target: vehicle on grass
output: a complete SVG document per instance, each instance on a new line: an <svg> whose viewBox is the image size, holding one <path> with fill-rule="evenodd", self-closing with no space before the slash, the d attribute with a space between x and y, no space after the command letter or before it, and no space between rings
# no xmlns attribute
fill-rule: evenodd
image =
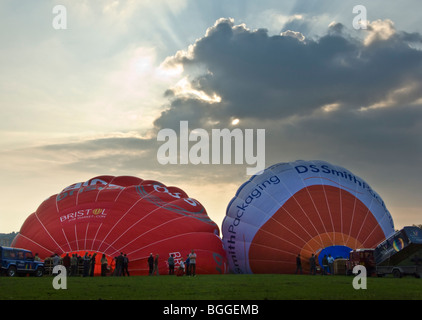
<svg viewBox="0 0 422 320"><path fill-rule="evenodd" d="M31 251L23 249L8 247L0 247L0 258L1 274L5 274L8 276L13 277L17 275L24 275L29 274L34 276L39 277L43 276L44 272L44 266L43 262L34 260L34 257Z"/></svg>
<svg viewBox="0 0 422 320"><path fill-rule="evenodd" d="M368 276L373 275L375 274L376 268L374 256L374 249L368 248L361 248L363 249L358 249L352 250L349 254L349 258L347 262L347 274L351 276L353 272L353 268L357 265L362 265L366 267L367 273Z"/></svg>
<svg viewBox="0 0 422 320"><path fill-rule="evenodd" d="M376 265L376 273L380 276L391 274L398 279L404 275L413 275L418 278L422 276L422 229L415 226L410 227L405 227L378 245L374 251L374 257Z"/></svg>
<svg viewBox="0 0 422 320"><path fill-rule="evenodd" d="M405 275L413 275L419 278L422 276L422 230L417 227L414 226L410 227L405 227L401 230L395 233L387 239L379 244L373 249L358 249L352 250L349 254L349 258L347 262L347 274L351 275L356 264L365 266L368 276L377 275L381 277L386 275L391 274L395 277L399 278Z"/></svg>

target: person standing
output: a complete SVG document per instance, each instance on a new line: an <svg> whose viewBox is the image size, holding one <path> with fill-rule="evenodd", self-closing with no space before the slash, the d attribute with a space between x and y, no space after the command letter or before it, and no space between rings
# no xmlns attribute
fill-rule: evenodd
<svg viewBox="0 0 422 320"><path fill-rule="evenodd" d="M89 272L90 277L93 277L94 276L94 272L96 263L96 253L94 253L91 258L90 263L90 274Z"/></svg>
<svg viewBox="0 0 422 320"><path fill-rule="evenodd" d="M101 260L101 276L106 276L108 263L107 259L105 254L103 254Z"/></svg>
<svg viewBox="0 0 422 320"><path fill-rule="evenodd" d="M196 276L196 262L197 256L193 249L192 248L191 254L189 256L189 261L190 275L192 276Z"/></svg>
<svg viewBox="0 0 422 320"><path fill-rule="evenodd" d="M312 254L309 260L310 264L310 274L315 275L316 273L316 261L315 256L312 252Z"/></svg>
<svg viewBox="0 0 422 320"><path fill-rule="evenodd" d="M328 273L328 262L327 255L324 255L323 259L322 260L322 275L327 275Z"/></svg>
<svg viewBox="0 0 422 320"><path fill-rule="evenodd" d="M129 276L130 276L128 269L129 260L126 254L124 254L123 259L123 268L122 272L124 277L125 275L126 273L128 277Z"/></svg>
<svg viewBox="0 0 422 320"><path fill-rule="evenodd" d="M85 258L78 254L76 254L77 262L77 275L83 275L84 259Z"/></svg>
<svg viewBox="0 0 422 320"><path fill-rule="evenodd" d="M61 259L57 254L57 252L52 259L52 267L53 265L52 271L53 271L55 267L59 265L61 261ZM53 272L52 274L55 275L57 274Z"/></svg>
<svg viewBox="0 0 422 320"><path fill-rule="evenodd" d="M174 275L174 266L175 262L174 260L174 256L172 253L168 259L169 275Z"/></svg>
<svg viewBox="0 0 422 320"><path fill-rule="evenodd" d="M63 265L66 269L66 273L70 275L70 265L71 259L68 253L67 253L65 257L64 257L62 261L63 263Z"/></svg>
<svg viewBox="0 0 422 320"><path fill-rule="evenodd" d="M116 263L115 274L113 275L117 276L121 276L122 274L124 259L123 254L121 251L120 255L115 258Z"/></svg>
<svg viewBox="0 0 422 320"><path fill-rule="evenodd" d="M154 258L152 253L150 253L150 256L148 258L149 274L149 276L153 275L154 265Z"/></svg>
<svg viewBox="0 0 422 320"><path fill-rule="evenodd" d="M296 269L295 273L296 275L299 270L301 275L302 273L302 271L301 258L299 253L298 256L296 258Z"/></svg>
<svg viewBox="0 0 422 320"><path fill-rule="evenodd" d="M158 266L159 260L159 256L157 253L155 257L154 263L153 276L155 273L158 277L159 275L159 271Z"/></svg>
<svg viewBox="0 0 422 320"><path fill-rule="evenodd" d="M78 264L78 260L76 254L72 254L71 260L70 264L71 262L71 276L76 276L77 274Z"/></svg>
<svg viewBox="0 0 422 320"><path fill-rule="evenodd" d="M334 275L334 258L330 255L332 254L329 254L327 259L328 261L328 267L331 275Z"/></svg>
<svg viewBox="0 0 422 320"><path fill-rule="evenodd" d="M188 253L187 258L185 262L186 268L186 276L189 276L190 274L190 258L189 260L190 253L189 255Z"/></svg>
<svg viewBox="0 0 422 320"><path fill-rule="evenodd" d="M88 256L88 252L86 252L83 258L83 277L87 277L89 274L90 261L90 257Z"/></svg>

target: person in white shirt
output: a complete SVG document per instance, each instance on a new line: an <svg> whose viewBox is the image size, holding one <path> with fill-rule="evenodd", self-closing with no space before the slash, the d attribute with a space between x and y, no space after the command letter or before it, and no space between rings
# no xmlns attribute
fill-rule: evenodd
<svg viewBox="0 0 422 320"><path fill-rule="evenodd" d="M331 275L334 275L334 269L333 265L334 263L334 259L329 253L327 260L328 260L328 264L329 270Z"/></svg>
<svg viewBox="0 0 422 320"><path fill-rule="evenodd" d="M196 262L197 256L193 249L189 255L189 261L190 274L191 276L195 276L196 274Z"/></svg>
<svg viewBox="0 0 422 320"><path fill-rule="evenodd" d="M180 260L180 262L177 272L177 276L183 276L185 272L185 265L183 261L183 260L184 259Z"/></svg>

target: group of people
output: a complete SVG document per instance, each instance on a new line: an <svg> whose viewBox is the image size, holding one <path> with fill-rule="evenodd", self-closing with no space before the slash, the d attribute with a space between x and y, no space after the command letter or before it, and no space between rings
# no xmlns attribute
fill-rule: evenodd
<svg viewBox="0 0 422 320"><path fill-rule="evenodd" d="M63 265L66 269L68 276L74 276L93 277L97 260L97 253L91 254L87 252L82 256L76 253L71 254L67 253L63 258L56 254L46 259L46 261L51 261L52 271L56 265ZM197 255L192 248L191 252L187 255L185 260L179 256L176 260L174 254L171 254L167 260L168 266L168 274L180 276L184 275L191 276L196 276L196 267ZM105 254L102 254L101 261L101 276L105 276L109 273L114 276L121 276L130 275L128 270L129 260L126 254L122 253L113 259L110 264ZM149 275L159 275L159 254L156 254L154 258L152 252L148 259ZM174 269L178 263L177 271Z"/></svg>
<svg viewBox="0 0 422 320"><path fill-rule="evenodd" d="M94 272L96 259L96 252L92 255L87 253L83 256L81 256L75 253L70 256L68 252L63 258L62 258L55 253L51 258L50 257L53 269L58 265L63 265L66 269L68 276L77 276L81 275L85 277L94 276ZM46 261L50 259L47 258Z"/></svg>
<svg viewBox="0 0 422 320"><path fill-rule="evenodd" d="M68 253L62 258L56 254L51 257L50 258L52 264L52 268L58 265L63 265L66 269L68 276L74 276L93 277L96 263L96 259L97 253L89 254L87 251L84 256L74 253L70 255ZM103 254L100 261L101 263L101 276L105 276L113 269L112 276L129 276L128 266L129 264L129 260L126 254L120 253L120 255L114 258L113 265L114 263L114 271L113 266L109 265L107 258L105 254Z"/></svg>
<svg viewBox="0 0 422 320"><path fill-rule="evenodd" d="M334 275L334 261L335 259L329 254L328 256L324 255L322 262L321 274L324 275ZM309 258L310 272L311 275L316 275L317 267L317 265L316 256L312 253L311 257ZM295 273L296 275L299 271L301 275L302 273L302 262L300 254L296 257L296 269Z"/></svg>
<svg viewBox="0 0 422 320"><path fill-rule="evenodd" d="M124 275L130 276L128 268L129 262L129 260L126 254L124 254L121 252L119 256L115 257L115 268L113 274L115 276L126 276ZM103 273L103 260L102 262L102 275ZM105 263L107 263L107 259L105 259ZM107 265L105 265L105 268L107 268Z"/></svg>
<svg viewBox="0 0 422 320"><path fill-rule="evenodd" d="M196 265L197 255L192 248L190 255L188 254L185 261L183 259L179 259L179 265L175 275L179 276L185 275L190 276L196 276ZM149 274L150 276L155 275L159 276L158 262L159 264L159 256L157 253L154 258L152 253L151 253L148 259ZM175 258L174 254L170 254L169 258L167 260L169 272L168 270L168 275L174 275L175 273Z"/></svg>

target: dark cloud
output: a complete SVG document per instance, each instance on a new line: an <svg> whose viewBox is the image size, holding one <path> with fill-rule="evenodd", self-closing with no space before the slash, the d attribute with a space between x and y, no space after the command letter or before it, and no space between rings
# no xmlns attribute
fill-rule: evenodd
<svg viewBox="0 0 422 320"><path fill-rule="evenodd" d="M289 21L290 25L283 29L281 35L269 35L266 29L250 30L244 25L236 26L232 19L221 19L185 52L179 52L165 62L169 65L182 65L189 80L190 88L208 95L222 97L220 102L208 101L196 96L190 96L175 87L170 91L168 107L154 123L157 129L166 128L178 128L180 120L188 120L192 128L200 127L208 129L230 127L231 119L240 118L239 128L266 128L267 165L278 162L300 159L323 159L347 167L371 181L379 188L386 190L394 203L418 203L418 199L412 195L418 187L418 178L422 173L419 164L422 159L422 55L420 34L397 31L390 20L372 22L366 31L348 30L343 24L332 23L325 34L316 39L304 38L293 28L295 24L306 30L306 21ZM397 184L401 186L404 195L395 194L390 186Z"/></svg>
<svg viewBox="0 0 422 320"><path fill-rule="evenodd" d="M187 75L193 67L203 67L207 72L190 79L192 87L211 96L215 94L222 98L218 105L196 98L174 95L170 106L155 123L157 127L162 127L171 121L191 119L197 123L206 121L225 123L228 117L260 119L281 119L294 115L304 115L330 104L339 104L340 108L355 111L371 106L385 99L395 91L409 87L412 93L407 99L407 103L411 103L419 99L422 86L422 52L409 46L409 41L421 41L417 34L402 33L390 30L393 34L383 34L378 28L384 21L368 29L368 39L372 34L371 43L342 34L343 25L337 24L332 25L329 32L317 40L309 39L302 40L292 35L294 30L285 31L282 35L270 36L265 29L251 31L244 26L235 26L232 20L220 19L215 26L209 29L204 37L196 41L188 54L178 53L169 63L184 65Z"/></svg>

